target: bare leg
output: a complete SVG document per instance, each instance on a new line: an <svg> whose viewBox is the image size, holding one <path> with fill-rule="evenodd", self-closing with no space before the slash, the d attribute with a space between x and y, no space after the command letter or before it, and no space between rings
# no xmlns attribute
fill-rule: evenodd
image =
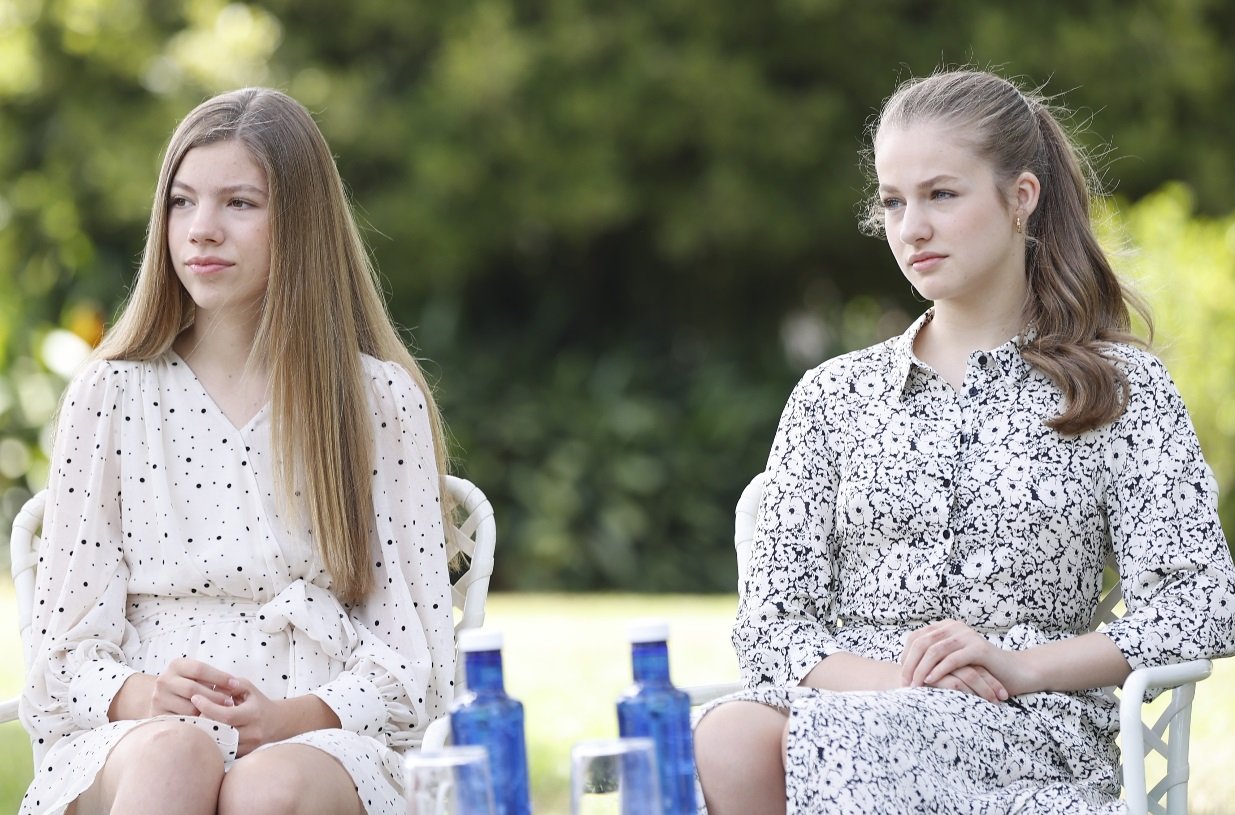
<svg viewBox="0 0 1235 815"><path fill-rule="evenodd" d="M364 809L350 775L333 757L314 747L302 744L284 744L254 752L236 761L225 777L219 797L218 815L239 815L258 812L270 815L364 815Z"/></svg>
<svg viewBox="0 0 1235 815"><path fill-rule="evenodd" d="M186 815L214 815L224 770L223 757L213 739L199 728L181 721L168 720L149 723L133 729L115 745L95 781L68 809L68 815L104 815L113 811L141 815L145 813L182 813Z"/></svg>
<svg viewBox="0 0 1235 815"><path fill-rule="evenodd" d="M737 701L722 705L711 711L697 724L694 732L697 767L709 815L784 815L786 807L784 740L788 722L788 715L775 708L753 702Z"/></svg>

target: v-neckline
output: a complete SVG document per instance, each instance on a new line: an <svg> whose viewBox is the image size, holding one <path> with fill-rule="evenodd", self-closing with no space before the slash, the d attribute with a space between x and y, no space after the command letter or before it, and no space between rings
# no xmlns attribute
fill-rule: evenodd
<svg viewBox="0 0 1235 815"><path fill-rule="evenodd" d="M216 415L222 419L226 424L238 433L247 434L261 417L268 411L271 400L267 399L242 425L236 425L221 407L207 389L189 363L173 349L169 348L168 353L172 359L173 363L183 366L211 407Z"/></svg>

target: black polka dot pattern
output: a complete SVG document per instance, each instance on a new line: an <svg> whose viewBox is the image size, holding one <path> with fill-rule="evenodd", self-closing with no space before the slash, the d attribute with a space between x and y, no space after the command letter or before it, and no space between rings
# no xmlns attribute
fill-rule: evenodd
<svg viewBox="0 0 1235 815"><path fill-rule="evenodd" d="M65 395L56 442L36 595L34 630L44 633L22 702L25 724L35 738L39 768L21 812L58 813L90 784L112 746L135 723L106 721L111 700L133 670L156 674L173 658L187 655L247 678L273 698L315 693L339 715L341 729L314 731L293 739L329 752L350 772L370 813L402 812L401 752L418 745L424 726L447 709L454 669L452 617L435 465L423 394L400 366L365 357L374 437L372 557L376 590L360 605L347 609L336 600L305 523L303 506L285 506L277 499L268 409L263 408L241 429L230 424L180 358L171 352L151 363L97 362L76 378ZM235 730L196 718L215 738L228 762L235 755Z"/></svg>
<svg viewBox="0 0 1235 815"><path fill-rule="evenodd" d="M1106 631L1134 668L1228 654L1235 650L1235 571L1216 513L1216 488L1181 399L1159 360L1129 345L1111 345L1109 355L1130 381L1130 401L1124 415L1106 427L1066 438L1042 424L1061 408L1061 392L1022 358L1019 339L971 357L959 391L913 357L912 341L929 313L897 339L826 362L800 380L784 411L772 450L734 642L751 699L792 710L788 774L790 811L902 812L947 811L1115 812L1117 706L1105 691L1031 694L996 705L958 692L928 688L890 693L837 694L794 687L823 657L841 650L884 661L899 661L907 633L937 619L960 619L1006 649L1022 649L1089 631L1108 557L1118 565L1128 613Z"/></svg>

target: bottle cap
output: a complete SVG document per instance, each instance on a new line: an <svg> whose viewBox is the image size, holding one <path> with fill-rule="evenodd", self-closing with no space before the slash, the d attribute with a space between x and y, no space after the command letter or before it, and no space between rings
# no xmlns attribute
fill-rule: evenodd
<svg viewBox="0 0 1235 815"><path fill-rule="evenodd" d="M458 645L460 652L476 652L501 650L503 646L503 635L500 630L480 628L482 629L467 629L458 633Z"/></svg>
<svg viewBox="0 0 1235 815"><path fill-rule="evenodd" d="M669 627L666 621L658 619L637 620L628 627L629 642L634 643L667 642L669 633Z"/></svg>

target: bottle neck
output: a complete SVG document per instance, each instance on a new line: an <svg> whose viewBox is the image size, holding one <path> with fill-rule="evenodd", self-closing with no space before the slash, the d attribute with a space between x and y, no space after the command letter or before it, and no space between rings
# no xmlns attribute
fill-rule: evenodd
<svg viewBox="0 0 1235 815"><path fill-rule="evenodd" d="M501 650L466 652L465 657L465 672L468 689L474 692L481 691L504 691Z"/></svg>
<svg viewBox="0 0 1235 815"><path fill-rule="evenodd" d="M667 645L665 642L638 642L632 644L632 654L633 674L636 682L647 683L669 683L669 665Z"/></svg>

